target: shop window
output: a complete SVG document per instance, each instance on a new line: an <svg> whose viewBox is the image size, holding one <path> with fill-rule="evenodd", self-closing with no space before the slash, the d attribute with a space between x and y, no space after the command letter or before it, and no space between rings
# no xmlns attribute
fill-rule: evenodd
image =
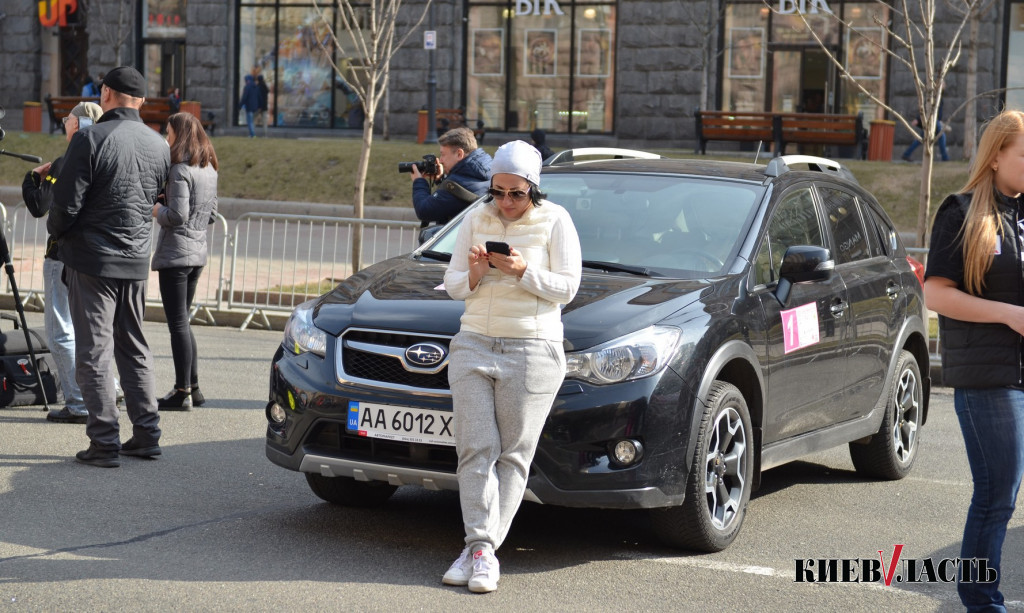
<svg viewBox="0 0 1024 613"><path fill-rule="evenodd" d="M1006 57L1006 99L1004 108L1019 109L1024 108L1024 90L1018 88L1024 88L1024 3L1013 3L1009 5L1008 36L1008 41Z"/></svg>
<svg viewBox="0 0 1024 613"><path fill-rule="evenodd" d="M747 112L764 110L765 100L765 84L766 56L768 47L767 30L770 11L762 4L731 4L726 8L724 38L725 51L722 83L724 110Z"/></svg>
<svg viewBox="0 0 1024 613"><path fill-rule="evenodd" d="M889 8L883 4L869 3L848 3L842 7L845 18L853 27L846 30L844 45L844 66L857 82L878 99L885 100L887 95L886 81L887 67L885 50L889 43L888 32L877 23L887 23L889 19ZM884 109L878 106L869 96L853 83L844 83L842 112L853 114L862 113L866 121L884 118Z"/></svg>
<svg viewBox="0 0 1024 613"><path fill-rule="evenodd" d="M613 114L616 4L591 2L576 5L569 1L521 1L489 3L476 2L467 8L466 81L466 109L468 118L481 120L488 126L496 129L528 131L538 128L553 132L612 132Z"/></svg>
<svg viewBox="0 0 1024 613"><path fill-rule="evenodd" d="M186 0L148 0L142 4L141 35L141 61L142 71L147 81L147 97L153 98L169 96L175 89L182 96L184 88L186 31L187 25Z"/></svg>
<svg viewBox="0 0 1024 613"><path fill-rule="evenodd" d="M315 6L307 0L250 0L239 8L239 41L237 97L242 93L245 75L262 75L268 87L268 124L279 126L298 126L324 128L361 128L363 119L361 104L351 85L363 64L363 59L342 55L353 49L343 27L337 22L334 10L321 3L320 9L333 26L342 48L335 49L329 32ZM237 113L237 125L245 125L245 113ZM342 72L336 75L330 55Z"/></svg>

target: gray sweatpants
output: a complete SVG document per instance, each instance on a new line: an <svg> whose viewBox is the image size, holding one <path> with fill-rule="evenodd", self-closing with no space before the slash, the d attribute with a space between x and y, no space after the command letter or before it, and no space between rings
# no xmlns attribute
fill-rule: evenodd
<svg viewBox="0 0 1024 613"><path fill-rule="evenodd" d="M540 435L554 398L564 378L566 364L561 342L533 339L495 338L469 332L460 332L452 339L449 378L453 401L455 442L458 455L458 478L466 544L470 546L486 544L497 550L505 538L525 492L528 473Z"/></svg>
<svg viewBox="0 0 1024 613"><path fill-rule="evenodd" d="M121 448L115 386L114 367L115 362L125 396L126 411L133 426L133 435L141 445L156 444L161 435L155 389L155 377L151 353L142 331L146 282L90 276L65 266L65 276L69 292L69 303L76 340L76 378L89 414L85 432L95 446L102 449L116 450Z"/></svg>

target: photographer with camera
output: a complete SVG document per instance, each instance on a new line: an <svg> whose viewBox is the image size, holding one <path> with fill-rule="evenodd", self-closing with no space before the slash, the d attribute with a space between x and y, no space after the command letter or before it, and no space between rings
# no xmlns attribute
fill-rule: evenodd
<svg viewBox="0 0 1024 613"><path fill-rule="evenodd" d="M476 199L485 194L490 185L489 176L492 159L478 144L472 130L464 126L447 131L437 138L441 150L438 156L427 155L422 162L399 163L399 172L410 172L412 177L413 204L417 216L425 226L431 223L445 224ZM436 185L437 189L430 191Z"/></svg>

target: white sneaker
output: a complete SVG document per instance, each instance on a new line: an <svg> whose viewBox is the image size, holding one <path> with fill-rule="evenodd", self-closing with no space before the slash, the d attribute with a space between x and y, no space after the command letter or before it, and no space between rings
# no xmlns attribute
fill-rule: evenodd
<svg viewBox="0 0 1024 613"><path fill-rule="evenodd" d="M499 563L492 550L488 549L483 549L474 553L473 560L473 564L472 575L469 580L468 587L469 591L476 593L488 593L496 590L500 576L499 567Z"/></svg>
<svg viewBox="0 0 1024 613"><path fill-rule="evenodd" d="M456 586L465 586L468 584L473 572L473 562L470 553L470 547L466 546L458 558L453 563L443 577L442 582L444 584Z"/></svg>

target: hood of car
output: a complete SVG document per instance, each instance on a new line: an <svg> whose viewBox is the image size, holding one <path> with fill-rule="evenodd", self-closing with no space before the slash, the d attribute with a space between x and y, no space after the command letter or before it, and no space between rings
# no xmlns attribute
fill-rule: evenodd
<svg viewBox="0 0 1024 613"><path fill-rule="evenodd" d="M447 263L428 260L418 260L405 256L382 262L353 275L322 297L315 309L314 320L317 327L336 336L349 327L374 328L419 333L453 335L458 332L465 303L450 299L442 284ZM562 310L567 348L586 348L662 321L675 312L698 299L710 284L705 280L663 280L619 274L589 271L585 269L576 298Z"/></svg>

